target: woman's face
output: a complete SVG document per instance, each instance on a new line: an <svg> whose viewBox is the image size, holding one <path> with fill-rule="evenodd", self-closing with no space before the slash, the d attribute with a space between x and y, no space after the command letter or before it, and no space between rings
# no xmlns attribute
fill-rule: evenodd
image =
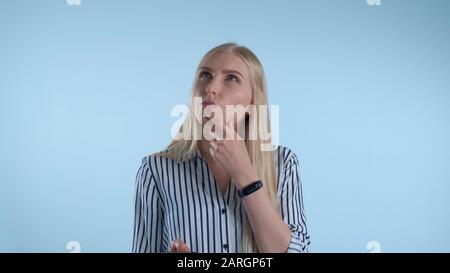
<svg viewBox="0 0 450 273"><path fill-rule="evenodd" d="M197 72L193 95L202 97L202 101L211 100L222 109L224 121L228 121L232 118L226 116L226 105L242 105L244 108L251 104L252 98L252 89L249 69L245 62L238 56L230 52L217 52L206 59L200 66ZM236 129L236 122L234 126Z"/></svg>

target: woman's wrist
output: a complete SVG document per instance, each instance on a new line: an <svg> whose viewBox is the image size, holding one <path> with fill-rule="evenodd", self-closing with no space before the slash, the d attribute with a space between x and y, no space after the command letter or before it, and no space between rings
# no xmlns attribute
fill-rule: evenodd
<svg viewBox="0 0 450 273"><path fill-rule="evenodd" d="M254 170L250 171L244 172L238 175L235 180L236 180L236 182L238 189L241 189L255 181L260 180L260 179L257 174L256 170Z"/></svg>

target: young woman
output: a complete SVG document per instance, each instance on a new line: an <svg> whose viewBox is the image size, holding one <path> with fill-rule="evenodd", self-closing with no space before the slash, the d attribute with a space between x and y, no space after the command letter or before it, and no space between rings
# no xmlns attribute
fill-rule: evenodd
<svg viewBox="0 0 450 273"><path fill-rule="evenodd" d="M252 125L261 124L261 118L248 110L241 119L233 115L217 115L207 111L211 105L226 113L226 105L239 105L249 110L251 106L267 111L268 100L264 73L260 60L247 48L230 42L213 48L204 56L199 64L194 84L190 106L191 110L180 129L178 136L164 151L145 157L138 171L136 179L135 220L132 252L180 252L184 251L201 252L308 252L309 238L304 210L298 160L295 154L288 148L279 146L272 150L262 149L263 141L260 137L252 138L247 137ZM204 116L196 117L194 113L194 97L202 98ZM213 126L209 137L204 137L205 125L213 119L224 122ZM269 121L265 118L266 128L270 128ZM219 128L223 129L224 135L219 135ZM241 134L240 128L244 128L245 134ZM236 137L224 138L231 135Z"/></svg>

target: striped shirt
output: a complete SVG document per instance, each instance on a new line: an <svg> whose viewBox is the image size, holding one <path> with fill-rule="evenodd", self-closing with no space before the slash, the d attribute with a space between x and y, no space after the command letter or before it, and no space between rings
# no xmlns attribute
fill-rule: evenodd
<svg viewBox="0 0 450 273"><path fill-rule="evenodd" d="M192 157L184 161L178 161L159 156L151 155L144 158L136 176L135 207L135 216L132 252L166 252L170 250L170 244L173 240L178 238L184 241L193 252L215 253L243 252L242 240L246 221L248 221L244 205L237 192L237 188L234 183L229 183L223 195L216 183L212 172L198 150ZM301 182L297 157L289 148L278 146L274 152L276 171L278 177L277 192L278 200L280 205L278 211L284 221L289 227L292 234L291 239L287 252L308 252L310 241L307 229L303 203Z"/></svg>

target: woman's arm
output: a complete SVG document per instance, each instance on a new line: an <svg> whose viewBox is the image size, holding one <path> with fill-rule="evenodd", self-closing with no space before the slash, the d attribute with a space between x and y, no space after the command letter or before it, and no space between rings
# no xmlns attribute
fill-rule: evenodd
<svg viewBox="0 0 450 273"><path fill-rule="evenodd" d="M244 204L254 235L256 243L260 252L307 252L306 234L298 234L306 231L306 225L302 224L303 216L303 212L301 187L298 172L298 163L294 154L292 153L282 171L285 175L282 176L279 182L282 189L281 198L285 200L290 199L289 203L281 201L281 208L282 216L278 213L271 203L265 187L245 197L244 198ZM242 188L251 183L259 179L256 171L251 162L243 140L219 140L215 139L211 141L211 153L214 159L218 161L227 171L232 176L238 188ZM225 124L226 130L233 130Z"/></svg>
<svg viewBox="0 0 450 273"><path fill-rule="evenodd" d="M291 239L291 232L287 224L282 219L278 212L276 211L271 202L267 193L267 188L263 186L261 189L247 196L243 197L244 204L253 232L256 243L260 252L287 252ZM247 181L254 181L259 179L255 178L252 180L244 180Z"/></svg>
<svg viewBox="0 0 450 273"><path fill-rule="evenodd" d="M136 176L135 204L134 227L132 250L132 252L163 252L162 243L163 211L155 180L148 161L152 158L151 156L143 159L142 164L139 169Z"/></svg>
<svg viewBox="0 0 450 273"><path fill-rule="evenodd" d="M291 239L291 233L289 228L275 209L272 204L267 193L267 188L263 186L261 189L247 196L243 197L244 203L254 236L259 252L287 252ZM229 170L229 172L239 189L244 187L254 181L259 180L258 176L255 169L251 164L249 159L245 160L245 154L249 155L246 150L242 151L238 148L241 144L237 143L232 144L227 141L223 141L213 144L218 146L213 153L213 157L221 163L224 168ZM242 166L239 171L232 171L237 166Z"/></svg>
<svg viewBox="0 0 450 273"><path fill-rule="evenodd" d="M282 158L287 158L284 162L279 181L280 195L280 209L283 220L287 223L291 231L292 235L288 250L288 252L297 253L302 253L309 252L310 237L308 233L306 222L306 218L304 210L303 200L302 183L299 168L299 164L297 156L293 152L286 148L283 148L284 153L282 154Z"/></svg>

